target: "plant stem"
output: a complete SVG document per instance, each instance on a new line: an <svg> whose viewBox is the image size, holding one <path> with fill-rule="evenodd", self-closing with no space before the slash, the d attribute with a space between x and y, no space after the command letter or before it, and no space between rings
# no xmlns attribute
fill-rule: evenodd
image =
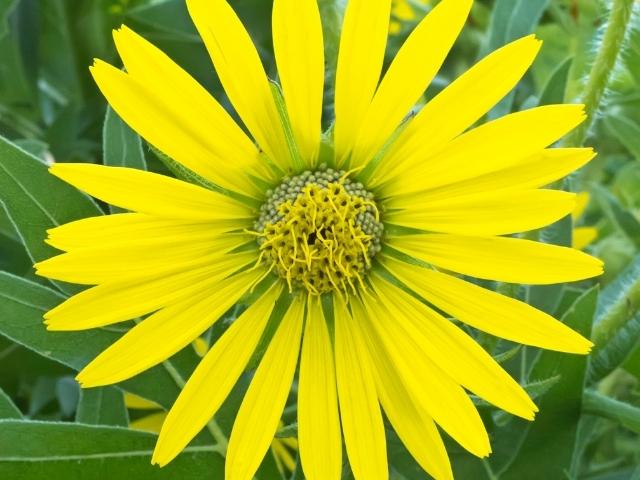
<svg viewBox="0 0 640 480"><path fill-rule="evenodd" d="M588 118L570 134L565 141L565 145L577 147L582 146L586 139L588 132L594 121L594 117L600 105L601 100L622 47L632 11L634 0L613 0L608 24L585 86L581 99Z"/></svg>

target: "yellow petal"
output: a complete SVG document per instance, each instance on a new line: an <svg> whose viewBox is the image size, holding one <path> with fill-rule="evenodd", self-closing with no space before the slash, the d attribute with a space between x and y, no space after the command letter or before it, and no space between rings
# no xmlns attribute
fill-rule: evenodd
<svg viewBox="0 0 640 480"><path fill-rule="evenodd" d="M370 480L386 480L388 476L387 458L384 427L377 396L371 361L364 338L359 335L353 319L341 297L334 295L335 331L335 353L337 385L342 425L349 462L355 478Z"/></svg>
<svg viewBox="0 0 640 480"><path fill-rule="evenodd" d="M377 294L381 297L382 303L390 313L395 323L403 327L407 335L420 345L421 349L437 365L453 379L469 390L487 401L512 414L531 420L537 409L522 387L509 376L495 361L491 356L470 337L452 323L410 295L373 274L372 283Z"/></svg>
<svg viewBox="0 0 640 480"><path fill-rule="evenodd" d="M215 221L211 222L206 221L169 219L135 213L121 213L116 214L85 218L75 221L47 230L48 235L46 242L60 250L69 251L95 247L102 245L109 245L115 248L123 248L138 245L142 242L163 242L169 245L179 243L178 239L184 234L195 235L197 231L202 235L211 237L235 229L250 227L248 218L244 226L242 220Z"/></svg>
<svg viewBox="0 0 640 480"><path fill-rule="evenodd" d="M389 24L391 0L380 0L373 2L369 0L350 0L347 6L341 34L336 74L335 97L335 114L334 135L336 159L339 165L348 165L347 159L375 92L380 78L384 57Z"/></svg>
<svg viewBox="0 0 640 480"><path fill-rule="evenodd" d="M242 146L232 158L237 159L238 163L231 163L226 156L229 149L228 145L223 148L219 135L212 135L212 129L221 122L213 109L205 116L187 104L181 102L176 93L161 96L151 87L120 70L100 60L96 60L90 71L98 87L118 115L151 144L173 159L207 179L223 187L252 196L258 195L259 191L254 184L250 182L242 167L254 166L257 161L257 152L244 152ZM151 73L156 75L153 83L162 84L157 76L166 72L155 69ZM175 93L181 87L167 83ZM200 110L215 101L203 101ZM210 127L209 120L214 122Z"/></svg>
<svg viewBox="0 0 640 480"><path fill-rule="evenodd" d="M342 462L342 445L338 409L332 345L320 300L316 297L310 297L307 306L307 317L300 364L298 395L298 436L301 459L305 477L311 480L337 480L341 478Z"/></svg>
<svg viewBox="0 0 640 480"><path fill-rule="evenodd" d="M373 158L388 140L392 133L420 98L441 66L465 22L473 0L443 0L415 28L401 47L386 73L377 90L361 126L351 157L351 166L355 167L363 165Z"/></svg>
<svg viewBox="0 0 640 480"><path fill-rule="evenodd" d="M125 405L128 409L145 410L160 410L162 407L156 403L151 401L132 393L128 392L124 392L124 397Z"/></svg>
<svg viewBox="0 0 640 480"><path fill-rule="evenodd" d="M394 237L388 242L391 246L405 253L442 268L474 277L505 282L532 284L549 284L576 281L601 275L604 264L599 260L575 249L521 239L504 237L478 237L444 234L426 234L398 237Z"/></svg>
<svg viewBox="0 0 640 480"><path fill-rule="evenodd" d="M580 250L584 249L592 243L598 236L598 229L594 227L578 227L573 229L572 235L573 241L573 248Z"/></svg>
<svg viewBox="0 0 640 480"><path fill-rule="evenodd" d="M467 324L496 336L519 343L559 351L584 354L590 351L592 343L562 323L545 313L517 300L480 287L450 275L427 269L410 265L388 257L383 259L383 264L390 272L407 286L430 303Z"/></svg>
<svg viewBox="0 0 640 480"><path fill-rule="evenodd" d="M575 208L573 212L573 218L576 220L581 218L584 214L589 203L590 199L590 195L588 191L584 191L577 194L577 200Z"/></svg>
<svg viewBox="0 0 640 480"><path fill-rule="evenodd" d="M382 355L390 358L391 362L421 414L426 414L439 424L448 434L462 446L476 456L485 457L491 452L488 435L477 410L467 394L456 379L452 377L446 368L437 364L430 356L430 347L424 347L410 325L401 318L396 318L391 309L387 308L386 299L380 297L375 301L365 297L366 312L371 319L368 325L378 340L377 350L382 349ZM393 319L393 324L387 324L389 318Z"/></svg>
<svg viewBox="0 0 640 480"><path fill-rule="evenodd" d="M544 106L510 114L474 129L458 137L443 148L425 156L421 154L412 155L408 162L413 162L412 167L399 177L387 190L391 193L408 193L429 189L472 178L514 166L553 143L584 120L585 116L582 105L565 104Z"/></svg>
<svg viewBox="0 0 640 480"><path fill-rule="evenodd" d="M374 330L370 316L365 311L358 298L351 302L354 318L358 318L357 325L361 330L359 334L368 339L369 350L374 367L373 372L379 398L385 412L394 429L411 454L425 471L438 480L444 479L452 480L453 476L448 456L442 439L431 417L421 408L417 404L398 373L398 366L383 346L382 341Z"/></svg>
<svg viewBox="0 0 640 480"><path fill-rule="evenodd" d="M161 240L139 241L131 245L104 245L100 244L59 255L35 264L36 273L41 276L68 282L90 285L94 285L112 282L122 282L136 278L141 281L214 264L222 258L226 253L248 241L245 236L227 235L209 238L203 237L199 234L189 235L184 234L173 238L183 243L165 243ZM233 256L239 265L246 264L256 257L256 253L244 252Z"/></svg>
<svg viewBox="0 0 640 480"><path fill-rule="evenodd" d="M541 43L532 35L510 43L487 56L458 78L429 102L407 126L393 144L382 163L370 186L376 185L391 173L406 169L428 156L464 131L480 118L515 86L530 66L539 50Z"/></svg>
<svg viewBox="0 0 640 480"><path fill-rule="evenodd" d="M91 288L73 296L44 315L46 325L49 330L80 330L99 327L135 318L189 298L203 288L213 288L219 281L245 265L236 258L231 257L205 266L143 281L136 278L124 281L107 283Z"/></svg>
<svg viewBox="0 0 640 480"><path fill-rule="evenodd" d="M225 91L238 114L259 145L270 159L285 170L290 164L290 155L279 115L269 82L257 51L249 35L236 14L226 0L188 0L187 5L190 15L200 34L213 61L216 71Z"/></svg>
<svg viewBox="0 0 640 480"><path fill-rule="evenodd" d="M553 148L543 150L528 158L519 164L476 177L425 190L418 193L410 193L406 195L399 194L388 199L387 204L391 209L407 202L409 197L416 203L428 201L447 200L483 193L503 191L523 190L540 187L551 183L565 176L581 167L596 156L592 148Z"/></svg>
<svg viewBox="0 0 640 480"><path fill-rule="evenodd" d="M159 433L167 413L163 411L145 416L137 419L133 421L129 424L129 428L132 429L145 431L157 434Z"/></svg>
<svg viewBox="0 0 640 480"><path fill-rule="evenodd" d="M307 165L315 165L320 143L324 77L324 52L322 26L318 6L316 0L276 0L273 5L273 41L278 73L294 135L300 152Z"/></svg>
<svg viewBox="0 0 640 480"><path fill-rule="evenodd" d="M130 330L91 362L77 375L76 379L83 388L101 386L116 383L127 379L165 360L190 343L220 318L264 272L256 269L241 273L220 282L214 286L202 281L200 289L186 300L168 306L145 319Z"/></svg>
<svg viewBox="0 0 640 480"><path fill-rule="evenodd" d="M57 163L50 167L50 172L59 178L94 197L119 207L152 215L156 214L162 217L207 220L227 220L235 218L251 218L251 212L248 208L226 196L198 186L159 174L128 168L88 164Z"/></svg>
<svg viewBox="0 0 640 480"><path fill-rule="evenodd" d="M255 349L273 309L274 304L281 292L281 282L277 283L258 299L237 319L214 345L195 369L170 411L164 424L153 455L152 463L164 466L175 458L217 412L242 373Z"/></svg>
<svg viewBox="0 0 640 480"><path fill-rule="evenodd" d="M283 318L266 351L255 374L236 417L229 442L226 460L225 471L227 480L251 480L258 468L277 430L281 415L285 406L295 372L300 347L304 310L304 296L298 295L293 301Z"/></svg>
<svg viewBox="0 0 640 480"><path fill-rule="evenodd" d="M502 235L533 230L550 224L569 214L575 206L575 194L556 190L529 190L527 191L512 191L493 193L487 193L456 198L430 201L428 197L421 201L416 201L409 196L393 204L405 209L385 214L385 221L394 224L429 231L469 235Z"/></svg>

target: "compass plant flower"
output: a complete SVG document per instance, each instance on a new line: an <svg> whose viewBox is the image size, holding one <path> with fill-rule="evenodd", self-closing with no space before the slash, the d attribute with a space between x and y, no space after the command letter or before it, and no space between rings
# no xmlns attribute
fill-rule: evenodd
<svg viewBox="0 0 640 480"><path fill-rule="evenodd" d="M130 212L80 220L50 230L47 242L65 252L35 266L40 276L92 286L45 314L49 330L82 330L145 317L76 376L84 389L121 382L165 360L197 338L237 302L248 305L201 360L164 421L152 461L162 466L173 460L215 414L247 366L258 363L236 417L226 451L226 479L252 479L277 430L294 381L297 385L298 448L305 478L328 480L341 478L343 441L355 479L387 479L388 471L383 413L416 461L436 479L452 479L451 466L437 425L470 453L485 458L491 451L489 438L468 391L513 415L532 421L537 408L527 394L468 333L448 318L511 341L574 354L587 354L592 343L545 313L469 281L467 277L525 284L570 282L600 275L603 263L580 251L519 238L517 233L538 229L573 212L575 194L542 188L590 161L593 151L581 148L548 148L586 118L581 105L549 105L511 114L476 127L472 126L518 83L535 58L541 44L533 35L521 38L484 57L412 116L406 117L438 71L467 18L472 0L442 0L412 31L381 78L392 0L349 0L344 18L335 79L335 119L328 133L321 130L324 66L321 17L315 0L274 0L273 37L279 83L270 82L249 35L226 0L187 0L187 6L230 101L248 134L203 87L156 47L124 26L113 34L126 71L97 60L90 71L112 108L149 143L182 166L191 182L139 170L86 164L54 164L51 173L93 196Z"/></svg>

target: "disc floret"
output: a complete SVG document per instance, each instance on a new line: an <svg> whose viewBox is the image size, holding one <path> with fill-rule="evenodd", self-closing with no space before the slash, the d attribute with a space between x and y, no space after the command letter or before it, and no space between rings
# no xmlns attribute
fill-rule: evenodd
<svg viewBox="0 0 640 480"><path fill-rule="evenodd" d="M287 281L290 290L305 289L311 294L317 295L334 290L342 291L355 290L357 284L364 285L363 280L374 256L380 251L383 228L373 194L365 190L362 184L351 180L346 172L329 168L322 168L317 171L306 171L294 177L286 177L278 187L268 192L255 227L261 253L259 262L266 262L276 273Z"/></svg>

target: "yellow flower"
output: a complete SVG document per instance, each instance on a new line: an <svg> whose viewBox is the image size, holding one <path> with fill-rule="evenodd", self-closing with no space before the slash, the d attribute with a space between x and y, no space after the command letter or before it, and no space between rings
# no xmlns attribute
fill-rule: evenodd
<svg viewBox="0 0 640 480"><path fill-rule="evenodd" d="M65 252L36 266L40 276L95 286L71 298L44 315L49 330L89 329L149 315L82 370L77 378L84 388L120 382L163 361L197 338L237 302L250 304L204 356L167 416L152 461L163 466L172 460L214 415L242 373L265 333L269 340L235 420L226 454L226 479L252 479L276 432L300 360L297 387L298 442L305 478L328 480L341 478L342 438L356 480L387 479L388 471L382 410L416 461L436 479L452 479L451 467L437 425L470 452L482 458L490 453L489 437L467 390L510 413L531 421L537 409L525 391L464 331L439 313L444 311L467 325L516 342L571 353L587 354L592 343L548 315L524 303L480 287L453 274L524 284L569 282L600 275L602 262L576 250L519 239L512 234L542 227L572 212L576 195L542 188L591 160L591 149L547 148L585 119L581 105L550 105L516 113L466 131L517 84L537 54L541 42L528 35L487 56L429 102L412 119L402 122L434 77L465 22L472 0L443 0L416 26L380 81L390 15L391 1L350 0L343 24L335 86L335 121L329 133L321 135L324 66L321 21L315 0L275 0L273 18L274 49L284 104L268 79L249 35L226 0L187 0L189 12L204 41L226 93L253 142L209 94L161 51L124 26L114 36L127 73L98 60L90 71L114 110L152 145L199 176L208 187L142 171L85 164L55 164L50 172L93 196L132 212L76 221L50 230L47 242Z"/></svg>
<svg viewBox="0 0 640 480"><path fill-rule="evenodd" d="M402 24L405 22L411 22L417 19L420 12L416 9L416 4L420 6L425 7L432 4L432 0L393 0L392 5L390 26L389 31L391 35L397 35L402 29Z"/></svg>
<svg viewBox="0 0 640 480"><path fill-rule="evenodd" d="M572 238L573 248L581 250L590 245L598 236L598 231L596 227L585 226L573 227ZM576 196L576 204L572 213L573 221L578 222L584 214L590 200L590 196L588 192L579 192Z"/></svg>

